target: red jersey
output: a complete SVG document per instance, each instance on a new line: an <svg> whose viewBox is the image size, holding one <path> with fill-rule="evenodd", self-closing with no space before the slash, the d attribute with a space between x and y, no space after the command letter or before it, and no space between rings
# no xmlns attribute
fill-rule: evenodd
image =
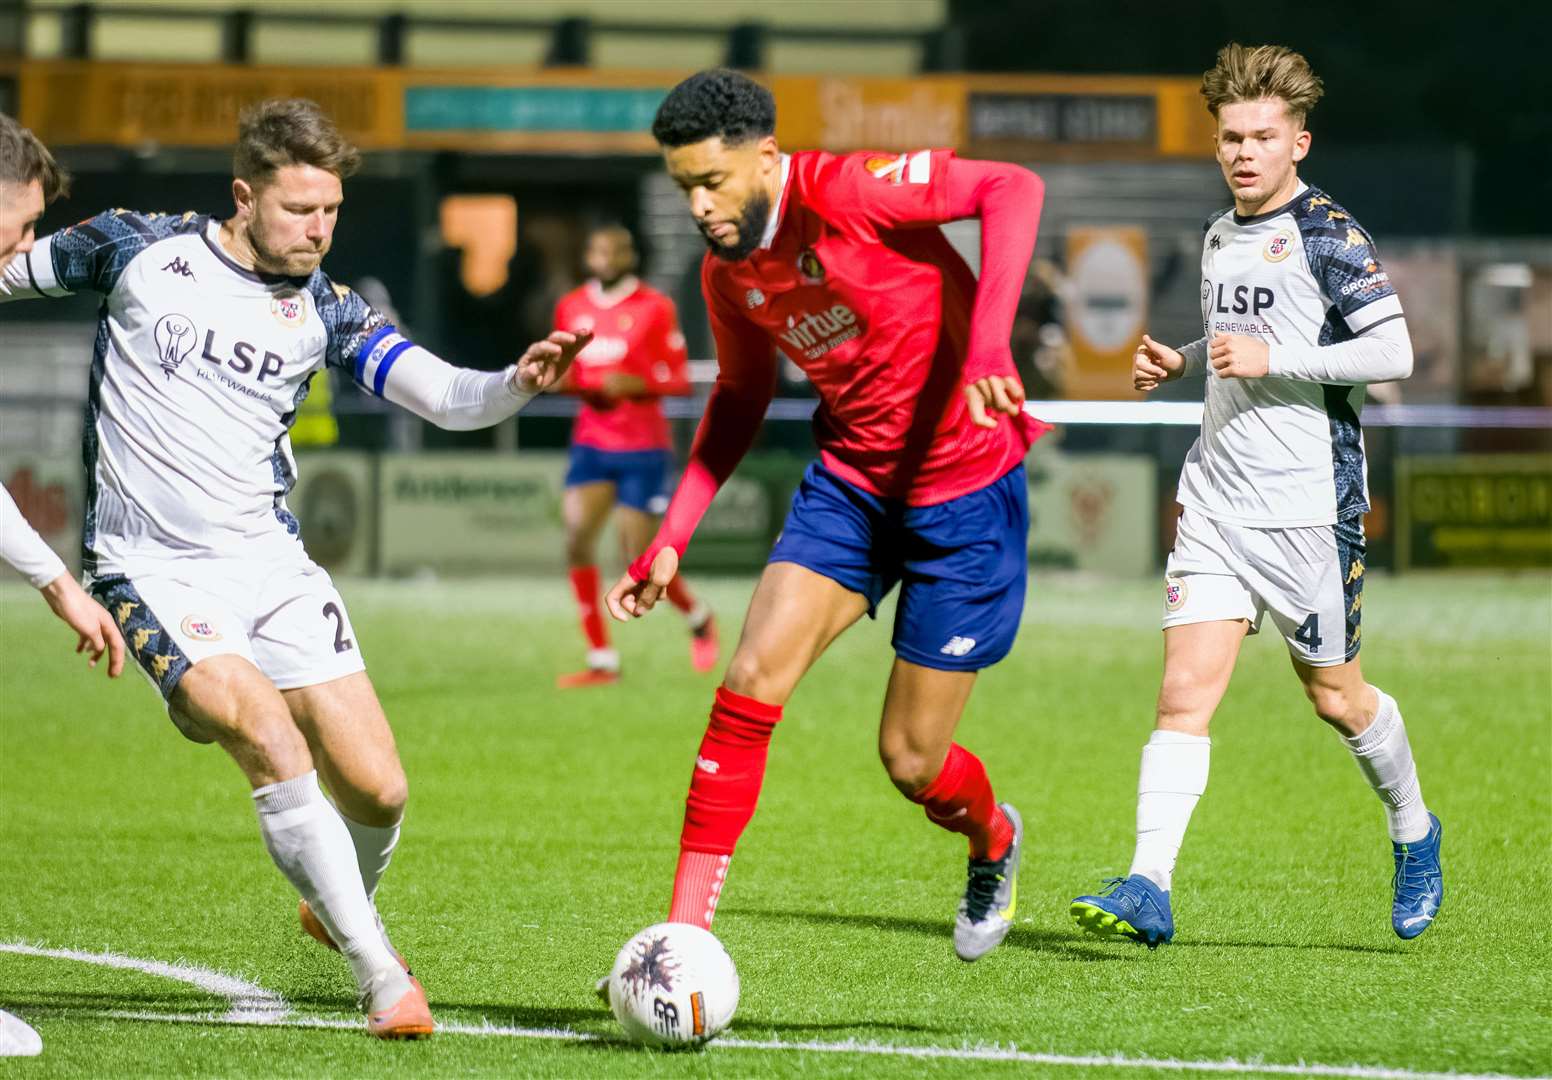
<svg viewBox="0 0 1552 1080"><path fill-rule="evenodd" d="M868 492L920 506L939 504L988 486L1017 466L1046 426L1026 415L1000 416L992 429L974 425L963 392L967 384L989 375L1016 376L1010 348L1012 321L1034 243L1044 191L1039 177L1015 166L959 160L948 150L902 154L798 152L784 161L781 197L773 212L774 230L748 259L734 262L706 254L701 280L717 348L719 372L686 472L655 541L630 569L639 581L662 545L682 551L711 498L750 445L774 390L777 349L803 369L820 397L813 427L824 465ZM982 271L979 282L936 225L969 216L982 219Z"/></svg>
<svg viewBox="0 0 1552 1080"><path fill-rule="evenodd" d="M638 281L610 295L592 280L562 297L555 310L555 327L566 331L592 330L594 340L578 355L568 375L568 387L582 397L583 404L572 429L572 443L609 451L634 451L672 448L670 432L658 398L689 393L686 349L673 302L662 293ZM612 399L600 393L608 376L615 372L635 375L646 381L647 389L632 398Z"/></svg>

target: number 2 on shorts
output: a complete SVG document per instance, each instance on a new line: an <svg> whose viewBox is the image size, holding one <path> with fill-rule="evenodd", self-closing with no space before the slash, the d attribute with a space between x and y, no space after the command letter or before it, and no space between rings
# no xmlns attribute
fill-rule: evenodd
<svg viewBox="0 0 1552 1080"><path fill-rule="evenodd" d="M336 653L343 653L353 648L352 640L344 636L344 621L343 614L338 605L333 602L329 602L322 608L322 613L325 617L335 619L335 640L334 645Z"/></svg>

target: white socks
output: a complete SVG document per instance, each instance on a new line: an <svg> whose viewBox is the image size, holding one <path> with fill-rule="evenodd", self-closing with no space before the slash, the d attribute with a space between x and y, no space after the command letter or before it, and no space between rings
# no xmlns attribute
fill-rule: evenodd
<svg viewBox="0 0 1552 1080"><path fill-rule="evenodd" d="M275 864L299 892L345 955L362 990L372 987L374 977L387 970L400 971L396 959L384 943L359 873L356 853L344 821L321 791L315 770L304 775L253 790L262 836Z"/></svg>
<svg viewBox="0 0 1552 1080"><path fill-rule="evenodd" d="M375 827L362 824L352 820L341 812L340 816L346 825L353 843L364 889L370 903L374 899L381 877L387 868L400 837L401 821L386 827Z"/></svg>
<svg viewBox="0 0 1552 1080"><path fill-rule="evenodd" d="M1393 698L1375 687L1378 698L1377 712L1371 725L1357 737L1343 738L1364 776L1383 802L1391 840L1401 843L1413 843L1425 838L1429 829L1428 812L1421 796L1418 778L1402 717Z"/></svg>
<svg viewBox="0 0 1552 1080"><path fill-rule="evenodd" d="M1148 878L1166 893L1171 889L1172 873L1193 811L1206 786L1209 770L1210 738L1156 729L1142 751L1136 824L1137 844L1129 874L1139 874Z"/></svg>

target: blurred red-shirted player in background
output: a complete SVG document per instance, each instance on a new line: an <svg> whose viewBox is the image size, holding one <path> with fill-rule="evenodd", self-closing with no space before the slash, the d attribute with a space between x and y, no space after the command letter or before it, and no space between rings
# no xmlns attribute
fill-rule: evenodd
<svg viewBox="0 0 1552 1080"><path fill-rule="evenodd" d="M620 673L619 653L612 648L599 604L600 585L595 555L596 541L612 510L626 561L645 549L668 502L672 458L670 430L658 399L690 393L685 345L672 300L635 277L637 255L630 231L619 225L603 225L590 232L583 258L591 279L559 300L555 315L556 328L592 331L594 341L577 357L568 385L584 402L574 425L563 507L570 578L589 647L585 670L559 677L558 686L567 688L616 682ZM668 598L687 618L691 632L691 659L697 672L714 669L720 648L712 612L695 598L679 575L667 589Z"/></svg>
<svg viewBox="0 0 1552 1080"><path fill-rule="evenodd" d="M983 763L953 738L978 672L1008 654L1020 621L1027 577L1028 490L1022 459L1045 426L1027 416L1010 349L1010 331L1035 240L1044 191L1040 178L1016 165L957 159L950 151L844 155L781 152L774 137L775 107L770 91L734 71L706 71L677 85L660 107L652 131L708 245L701 277L717 348L719 373L685 471L658 534L606 598L617 618L643 615L669 584L700 517L753 441L774 392L777 348L806 373L820 399L813 426L821 457L810 465L758 584L692 771L669 919L710 926L734 846L755 810L771 735L795 686L832 641L900 585L892 642L896 653L879 724L879 751L891 779L936 825L969 838L968 881L953 927L957 955L972 961L1003 941L1014 917L1021 825L1014 807L996 800ZM981 220L980 282L937 226L966 217ZM853 837L856 822L841 820L840 835Z"/></svg>

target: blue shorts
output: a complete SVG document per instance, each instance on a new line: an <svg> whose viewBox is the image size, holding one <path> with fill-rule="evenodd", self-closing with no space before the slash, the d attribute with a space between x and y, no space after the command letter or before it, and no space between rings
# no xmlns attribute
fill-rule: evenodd
<svg viewBox="0 0 1552 1080"><path fill-rule="evenodd" d="M673 461L669 450L608 451L585 445L573 445L570 451L569 466L565 481L566 488L600 481L615 484L617 503L658 516L665 511L668 503L670 474Z"/></svg>
<svg viewBox="0 0 1552 1080"><path fill-rule="evenodd" d="M817 463L810 464L768 561L799 564L867 598L870 618L876 616L876 606L898 581L901 585L892 643L897 655L912 663L941 670L976 671L993 665L1010 652L1022 614L1028 570L1027 539L1029 524L1026 475L1022 464L987 487L935 506L915 507L866 493Z"/></svg>

